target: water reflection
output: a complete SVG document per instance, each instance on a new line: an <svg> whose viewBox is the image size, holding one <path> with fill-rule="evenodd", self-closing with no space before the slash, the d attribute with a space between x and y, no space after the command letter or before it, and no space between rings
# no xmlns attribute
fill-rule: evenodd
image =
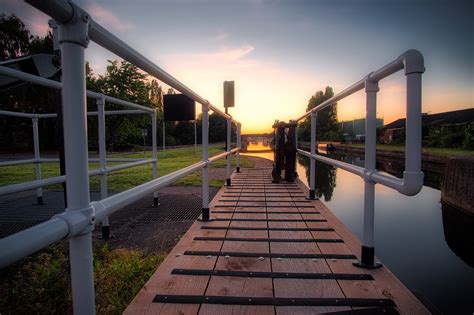
<svg viewBox="0 0 474 315"><path fill-rule="evenodd" d="M442 201L442 211L443 227L445 239L448 245L452 251L466 263L470 266L474 268L474 216L466 213Z"/></svg>
<svg viewBox="0 0 474 315"><path fill-rule="evenodd" d="M272 151L272 149L270 141L266 140L267 141L249 141L245 144L246 152L267 152Z"/></svg>
<svg viewBox="0 0 474 315"><path fill-rule="evenodd" d="M439 187L443 180L443 166L432 163L423 163L422 167L425 174L423 188L419 194L411 197L402 195L396 191L381 185L376 185L375 238L377 255L399 278L409 289L421 291L445 314L471 314L474 309L474 301L472 297L472 289L474 282L474 218L470 219L463 214L441 205L441 194ZM358 175L317 162L317 192L321 199L358 238L362 240L363 230L363 181ZM377 159L377 169L401 178L404 160ZM299 156L297 160L297 170L303 183L308 186L309 172L309 159ZM363 156L330 154L330 157L364 167ZM273 160L273 152L247 154Z"/></svg>
<svg viewBox="0 0 474 315"><path fill-rule="evenodd" d="M330 201L332 198L334 189L336 186L336 168L330 165L320 162L316 161L315 176L315 192L319 199L323 196L325 201ZM305 171L305 175L308 183L310 176L310 163L309 159L302 156L298 156L298 163L304 167ZM297 174L301 177L302 174Z"/></svg>

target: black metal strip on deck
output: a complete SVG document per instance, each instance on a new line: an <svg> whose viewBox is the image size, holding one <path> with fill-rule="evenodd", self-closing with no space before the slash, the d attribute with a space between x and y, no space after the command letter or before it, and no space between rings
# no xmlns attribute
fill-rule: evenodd
<svg viewBox="0 0 474 315"><path fill-rule="evenodd" d="M183 255L206 256L222 256L246 258L257 258L261 257L268 258L280 258L303 259L357 259L357 256L350 254L317 254L295 253L264 253L242 252L213 251L185 251Z"/></svg>
<svg viewBox="0 0 474 315"><path fill-rule="evenodd" d="M286 298L264 297L241 297L197 295L161 295L161 294L154 297L153 302L158 303L175 303L198 304L214 304L237 305L262 305L285 306L338 306L361 307L396 307L395 303L390 299L349 298Z"/></svg>
<svg viewBox="0 0 474 315"><path fill-rule="evenodd" d="M286 272L270 272L248 271L225 270L193 269L173 269L171 274L184 275L218 276L242 277L263 278L275 278L298 279L317 279L340 280L374 280L371 274L358 274L336 273L308 273Z"/></svg>
<svg viewBox="0 0 474 315"><path fill-rule="evenodd" d="M297 190L301 191L302 190L298 187L282 187L268 186L250 187L249 186L251 185L243 185L241 186L235 186L225 187L226 190L230 190L235 189L233 190L244 189L260 189L265 190L263 189L274 190Z"/></svg>
<svg viewBox="0 0 474 315"><path fill-rule="evenodd" d="M193 240L198 241L228 241L251 242L279 242L302 243L342 243L345 242L341 239L315 239L297 238L293 239L275 238L250 238L228 237L217 237L204 236L200 237L194 237Z"/></svg>
<svg viewBox="0 0 474 315"><path fill-rule="evenodd" d="M310 201L308 200L297 200L299 201L291 200L251 200L239 199L235 199L225 200L219 199L218 202L268 202L284 202L303 203L310 203Z"/></svg>
<svg viewBox="0 0 474 315"><path fill-rule="evenodd" d="M245 187L254 188L252 187L259 188L277 188L288 189L286 188L294 189L300 187L297 185L290 185L284 186L265 184L250 184L252 183L246 184L234 184L234 182L233 182L231 187Z"/></svg>
<svg viewBox="0 0 474 315"><path fill-rule="evenodd" d="M357 309L341 311L320 313L322 314L329 315L381 315L379 314L388 315L399 315L399 313L395 308L389 307L374 307L376 308L371 308Z"/></svg>
<svg viewBox="0 0 474 315"><path fill-rule="evenodd" d="M234 190L228 190L223 192L226 194L245 194L252 193L257 194L255 193L262 194L277 194L288 193L289 195L296 194L302 194L304 193L300 190L291 191L285 190L271 190L267 191L261 190L238 190L232 189Z"/></svg>
<svg viewBox="0 0 474 315"><path fill-rule="evenodd" d="M246 214L320 214L320 212L318 211L296 212L294 211L257 211L233 210L224 210L220 211L221 210L215 210L211 212L214 213L227 213Z"/></svg>
<svg viewBox="0 0 474 315"><path fill-rule="evenodd" d="M216 221L228 221L249 222L327 222L327 220L325 219L248 219L228 218L214 218L211 220ZM298 213L296 214L301 214L299 213Z"/></svg>
<svg viewBox="0 0 474 315"><path fill-rule="evenodd" d="M334 229L332 228L279 228L257 227L242 227L212 226L201 226L201 229L214 230L238 230L247 231L245 230L254 231L260 231L258 230L267 231L324 231L334 231Z"/></svg>
<svg viewBox="0 0 474 315"><path fill-rule="evenodd" d="M246 190L260 190L261 192L265 192L265 190L279 192L301 192L302 194L302 190L298 188L287 188L267 187L254 187L256 188L245 186L240 187L242 188L236 187L227 187L225 188L227 192L231 191Z"/></svg>
<svg viewBox="0 0 474 315"><path fill-rule="evenodd" d="M257 208L267 207L268 208L316 208L313 206L296 206L288 205L290 206L280 205L270 205L266 204L268 205L217 205L213 206L216 208L235 207Z"/></svg>
<svg viewBox="0 0 474 315"><path fill-rule="evenodd" d="M283 195L270 196L266 195L245 195L238 193L227 193L227 195L224 194L220 196L223 197L248 197L267 198L293 198L291 197L300 198L304 198L308 196L304 194L300 194L296 195L295 194Z"/></svg>

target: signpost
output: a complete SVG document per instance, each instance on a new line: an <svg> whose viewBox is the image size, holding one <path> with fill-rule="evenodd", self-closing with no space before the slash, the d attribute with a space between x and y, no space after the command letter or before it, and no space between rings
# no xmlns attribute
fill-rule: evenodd
<svg viewBox="0 0 474 315"><path fill-rule="evenodd" d="M146 152L146 143L147 129L145 128L142 129L143 145L143 151L145 155Z"/></svg>
<svg viewBox="0 0 474 315"><path fill-rule="evenodd" d="M224 81L224 101L225 113L228 114L228 107L234 107L235 103L234 87L234 81ZM226 141L225 150L230 152L231 148L231 128L232 124L229 118L226 123ZM227 174L226 185L231 187L231 178L230 180L231 172L231 162L230 155L226 157L227 161Z"/></svg>

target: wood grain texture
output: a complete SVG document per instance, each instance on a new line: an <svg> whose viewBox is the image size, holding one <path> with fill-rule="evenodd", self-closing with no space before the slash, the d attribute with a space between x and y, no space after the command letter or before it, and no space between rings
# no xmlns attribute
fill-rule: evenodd
<svg viewBox="0 0 474 315"><path fill-rule="evenodd" d="M359 257L361 244L343 223L320 201L308 201L304 198L308 193L307 188L300 182L293 184L271 184L270 169L246 169L232 176L233 187L223 187L210 204L212 218L226 219L226 221L195 222L126 309L125 314L314 314L350 310L350 307L332 307L298 306L193 304L152 303L155 294L205 295L243 297L348 298L392 298L397 305L397 310L402 314L429 314L427 310L395 276L386 267L375 270L367 270L354 267L351 260L343 259L305 259L252 257L204 256L182 255L186 250L266 253L353 254ZM173 275L171 271L176 268L218 270L278 272L371 274L375 280L366 281L356 280L260 278L246 277ZM196 236L252 238L307 239L343 239L344 243L251 242L229 241L193 241ZM293 228L334 228L334 231L285 231L263 230L229 230L228 227ZM303 221L297 222L282 221L274 222L266 219L295 219ZM201 229L202 225L225 228L217 230ZM262 219L265 221L236 221L232 219ZM303 220L325 219L328 222L310 222ZM226 213L212 213L213 210L226 211ZM306 212L321 212L318 214ZM251 213L257 211L263 213Z"/></svg>

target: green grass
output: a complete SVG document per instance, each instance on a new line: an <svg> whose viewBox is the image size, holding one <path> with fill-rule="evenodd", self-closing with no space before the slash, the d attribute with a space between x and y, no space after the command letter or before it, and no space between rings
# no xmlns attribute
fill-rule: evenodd
<svg viewBox="0 0 474 315"><path fill-rule="evenodd" d="M69 264L67 247L65 243L60 243L46 248L39 253L25 258L21 262L4 269L0 273L0 314L72 314L72 297L71 293ZM98 314L121 314L134 297L149 278L166 255L147 254L138 250L120 249L110 250L106 245L94 246L94 265L96 296L96 310Z"/></svg>
<svg viewBox="0 0 474 315"><path fill-rule="evenodd" d="M469 150L449 148L441 148L427 147L423 147L422 150L427 153L440 155L457 156L474 156L474 150ZM389 145L381 144L377 144L377 149L391 151L405 152L405 147L403 146ZM363 148L366 146L363 144L349 144L348 147Z"/></svg>
<svg viewBox="0 0 474 315"><path fill-rule="evenodd" d="M67 244L63 242L48 247L36 254L30 256L0 271L0 314L72 314L72 302ZM138 250L120 249L111 250L107 246L94 244L94 269L96 296L96 310L98 314L121 314L163 260L166 254L150 254ZM167 150L165 154L158 152L158 167L161 176L197 162L201 160L201 149L194 155L194 147ZM112 173L108 177L108 186L110 191L122 191L152 179L152 164ZM0 167L0 185L5 185L34 180L34 165L29 164L4 167ZM43 179L59 175L59 163L43 163L42 168ZM195 172L175 183L181 185L201 185L201 172ZM113 157L143 158L151 158L151 152L141 153L117 155ZM209 155L211 156L221 152L223 144L210 146ZM93 176L90 182L92 190L99 190L99 176ZM252 161L246 157L241 157L241 167L253 167ZM225 159L212 163L211 168L222 168L227 165ZM224 178L222 180L210 179L210 186L222 187ZM98 163L90 163L89 169L98 168ZM233 167L236 161L232 158ZM113 165L122 163L109 163Z"/></svg>
<svg viewBox="0 0 474 315"><path fill-rule="evenodd" d="M158 170L159 176L165 175L182 168L193 164L201 160L201 149L199 146L195 156L193 147L185 147L187 148L172 149L165 152L158 152ZM147 164L112 173L108 175L108 187L109 191L122 191L136 186L152 179L152 164ZM0 186L14 184L34 180L34 164L25 164L23 165L5 166L0 168ZM59 176L59 163L41 163L42 178L47 178ZM174 185L189 185L200 186L201 176L200 172L196 172L176 182ZM140 158L151 158L151 152L147 152L146 154L142 153L116 155L113 157ZM94 176L90 178L90 184L91 190L98 191L100 188L100 176ZM212 144L209 149L209 155L211 156L222 152L222 144ZM246 157L241 156L241 167L246 168L254 166L252 161ZM222 168L226 166L226 160L223 159L211 164L211 168ZM210 185L214 187L221 187L224 179L218 180L214 179L210 180ZM89 169L95 169L99 167L99 163L89 163ZM47 187L56 189L60 188L59 184ZM235 168L236 159L232 157L232 164ZM121 164L124 163L108 163L109 166Z"/></svg>

